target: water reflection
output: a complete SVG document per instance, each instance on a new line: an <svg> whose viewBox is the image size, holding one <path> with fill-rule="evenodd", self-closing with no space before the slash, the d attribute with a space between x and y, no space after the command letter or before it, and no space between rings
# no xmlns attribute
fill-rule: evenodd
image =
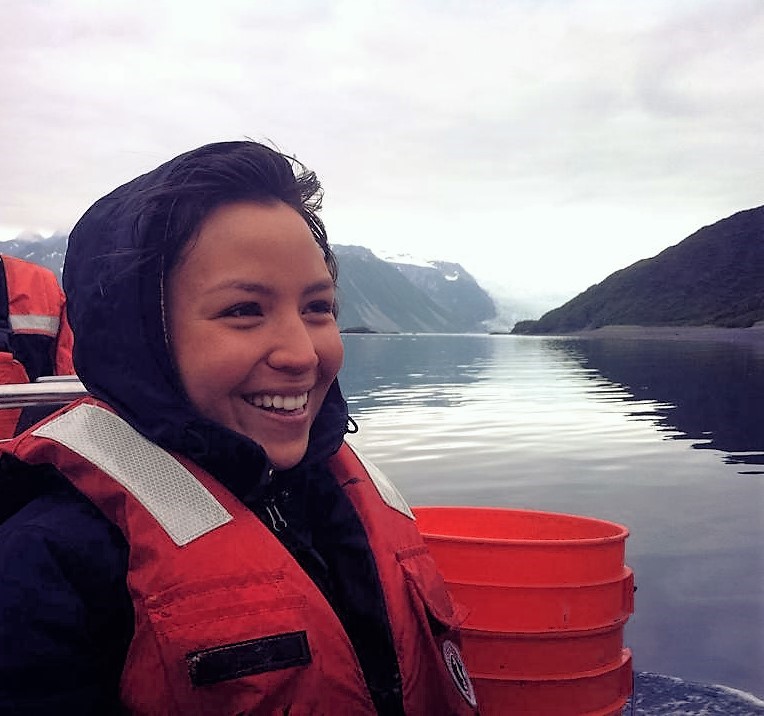
<svg viewBox="0 0 764 716"><path fill-rule="evenodd" d="M345 349L345 364L340 375L340 381L353 415L359 415L372 409L405 406L408 410L419 407L441 407L458 406L463 400L462 386L479 381L491 357L491 343L481 340L445 341L441 335L363 335L345 334L343 338Z"/></svg>
<svg viewBox="0 0 764 716"><path fill-rule="evenodd" d="M723 460L729 464L764 466L764 358L748 347L730 344L648 340L561 339L549 343L551 348L562 352L576 361L596 384L592 391L597 400L621 400L633 407L628 413L634 419L647 419L653 421L666 438L692 440L693 448L717 450L727 453ZM602 377L612 384L615 390L603 395ZM764 469L739 470L740 474L764 474Z"/></svg>
<svg viewBox="0 0 764 716"><path fill-rule="evenodd" d="M734 459L745 460L764 453L761 413L755 397L762 395L762 362L730 346L630 342L608 347L575 340L527 336L385 336L346 336L347 366L340 379L360 428L352 442L385 471L411 504L484 505L556 511L593 516L629 525L628 560L638 577L637 610L628 625L626 643L633 649L636 668L708 683L721 683L762 695L764 653L760 625L764 623L763 479L740 479L735 466L720 465L718 451L690 448L691 443L725 450Z"/></svg>

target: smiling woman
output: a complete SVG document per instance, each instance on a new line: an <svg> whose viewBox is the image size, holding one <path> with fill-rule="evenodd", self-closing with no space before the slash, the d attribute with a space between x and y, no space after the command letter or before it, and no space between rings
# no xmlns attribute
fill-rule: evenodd
<svg viewBox="0 0 764 716"><path fill-rule="evenodd" d="M302 217L285 203L261 204L249 202L221 206L202 223L196 242L181 257L168 281L168 318L173 354L186 394L203 415L261 444L273 466L282 470L295 467L307 450L309 431L342 364L343 347L333 313L334 285L322 254ZM216 346L215 351L199 351L199 346Z"/></svg>
<svg viewBox="0 0 764 716"><path fill-rule="evenodd" d="M475 695L458 652L460 613L452 603L404 500L379 470L360 458L344 441L350 418L336 378L344 356L335 316L336 265L318 212L321 194L316 176L286 156L254 142L229 142L195 149L120 187L92 205L71 233L64 272L70 320L75 334L74 365L89 393L0 448L0 712L17 713L233 714L238 713L468 714L476 712Z"/></svg>

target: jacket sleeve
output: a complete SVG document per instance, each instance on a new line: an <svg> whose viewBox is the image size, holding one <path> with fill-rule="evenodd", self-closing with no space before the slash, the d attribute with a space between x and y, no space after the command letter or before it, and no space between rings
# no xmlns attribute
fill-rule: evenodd
<svg viewBox="0 0 764 716"><path fill-rule="evenodd" d="M97 515L87 514L93 505L72 503L61 505L46 497L33 501L0 527L0 712L25 716L59 713L104 714L118 713L118 684L132 625L132 610L126 602L126 587L122 586L121 564L124 558L114 547L112 534L104 541L109 526L98 523Z"/></svg>

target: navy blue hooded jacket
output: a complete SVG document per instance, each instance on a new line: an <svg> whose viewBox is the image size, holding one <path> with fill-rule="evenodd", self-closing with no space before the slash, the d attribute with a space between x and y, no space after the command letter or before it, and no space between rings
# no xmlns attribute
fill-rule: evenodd
<svg viewBox="0 0 764 716"><path fill-rule="evenodd" d="M201 416L187 400L171 361L162 315L163 265L146 197L154 186L171 180L183 167L183 155L116 189L89 209L70 234L64 272L69 319L75 335L74 367L90 393L108 403L139 432L162 447L188 456L219 480L270 527L323 592L339 616L355 648L379 713L402 713L399 672L376 569L365 535L352 504L325 468L326 461L341 445L348 421L347 407L335 380L312 427L307 453L298 467L273 475L263 450L251 440ZM117 688L133 626L132 607L125 583L128 546L119 530L50 466L34 468L6 455L0 459L0 712L24 715L57 713L98 714L119 713ZM220 153L249 152L248 141L209 145L201 151ZM275 503L286 524L273 524L269 516Z"/></svg>

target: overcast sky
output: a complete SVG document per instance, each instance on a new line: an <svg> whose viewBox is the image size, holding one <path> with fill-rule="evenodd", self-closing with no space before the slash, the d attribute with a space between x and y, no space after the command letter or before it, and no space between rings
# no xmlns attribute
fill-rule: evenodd
<svg viewBox="0 0 764 716"><path fill-rule="evenodd" d="M332 243L366 245L380 254L401 252L459 262L485 284L524 299L558 304L618 269L655 254L701 227L735 212L764 203L764 1L756 0L415 0L368 2L364 0L217 0L213 3L151 0L0 0L0 239L14 238L21 230L68 231L88 205L119 184L192 147L211 141L249 137L271 142L316 170L326 190L324 216Z"/></svg>

